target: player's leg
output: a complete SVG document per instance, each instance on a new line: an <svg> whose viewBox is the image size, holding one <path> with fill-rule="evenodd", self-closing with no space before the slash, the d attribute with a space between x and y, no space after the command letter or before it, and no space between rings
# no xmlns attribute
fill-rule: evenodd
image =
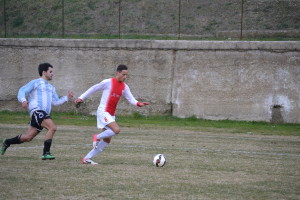
<svg viewBox="0 0 300 200"><path fill-rule="evenodd" d="M96 139L100 140L105 138L109 138L117 134L119 134L120 130L119 126L118 125L115 121L115 116L111 116L108 112L105 112L97 111L97 126L100 130L101 129L105 128L105 130L101 133L95 136L94 135L94 140Z"/></svg>
<svg viewBox="0 0 300 200"><path fill-rule="evenodd" d="M4 139L2 145L1 151L1 155L5 155L3 154L5 153L7 148L11 145L16 144L20 144L24 142L30 142L39 132L36 127L29 126L27 133L18 135L12 138L8 139Z"/></svg>
<svg viewBox="0 0 300 200"><path fill-rule="evenodd" d="M118 124L117 124L115 121L110 123L106 126L109 127L115 134L115 135L120 133L120 128Z"/></svg>
<svg viewBox="0 0 300 200"><path fill-rule="evenodd" d="M99 129L103 129L103 132L93 135L93 148L97 148L98 143L101 139L110 138L120 132L120 129L118 125L115 121L115 116L111 116L108 112L105 112L97 111L97 126ZM107 139L108 143L110 142L110 139Z"/></svg>
<svg viewBox="0 0 300 200"><path fill-rule="evenodd" d="M91 160L91 158L102 152L105 147L108 146L111 140L111 136L110 138L106 138L102 140L101 141L97 140L96 144L94 144L92 145L96 147L92 147L94 148L82 159L82 163L85 164L99 164ZM104 131L107 129L103 128L103 132Z"/></svg>
<svg viewBox="0 0 300 200"><path fill-rule="evenodd" d="M108 145L110 144L106 142L107 141L108 138L105 138L107 139L102 140L99 142L97 148L93 148L82 160L82 163L85 164L94 164L92 165L99 164L91 160L91 158L97 155L102 152L104 148ZM105 140L107 140L105 142L104 140Z"/></svg>
<svg viewBox="0 0 300 200"><path fill-rule="evenodd" d="M46 118L48 119L44 119L41 124L42 127L47 129L47 132L45 136L44 146L42 158L44 160L49 159L51 160L56 158L52 155L51 156L50 149L52 144L52 140L57 128L57 127L51 118Z"/></svg>
<svg viewBox="0 0 300 200"><path fill-rule="evenodd" d="M25 142L29 142L33 140L32 139L38 135L39 132L40 134L40 131L35 127L31 126L30 125L26 134L24 134L20 135L20 141L21 143Z"/></svg>
<svg viewBox="0 0 300 200"><path fill-rule="evenodd" d="M85 164L90 164L94 165L99 164L90 159L102 152L105 147L108 146L111 140L111 136L109 137L108 138L106 134L104 137L106 137L101 139L103 140L97 139L97 136L103 133L105 134L108 133L114 133L110 128L106 127L108 128L104 128L102 133L98 134L95 134L93 140L93 149L82 159L82 163ZM110 130L109 132L106 130Z"/></svg>
<svg viewBox="0 0 300 200"><path fill-rule="evenodd" d="M103 141L109 144L110 144L112 137L108 138L104 138Z"/></svg>
<svg viewBox="0 0 300 200"><path fill-rule="evenodd" d="M111 139L114 134L115 136L115 131L118 133L120 132L120 130L118 124L115 122L113 122L109 124L108 125L107 127L102 130L104 130L102 133L94 135L93 146L95 147L82 159L82 163L85 164L90 164L94 165L99 164L90 159L102 152L105 147L108 146L111 141ZM98 136L100 136L99 138L98 140ZM113 131L112 129L110 128L113 128ZM107 136L110 135L112 135L111 136ZM96 135L96 139L95 137Z"/></svg>
<svg viewBox="0 0 300 200"><path fill-rule="evenodd" d="M101 152L102 152L105 147L110 143L111 139L111 137L119 133L120 131L118 124L115 121L115 117L106 112L97 111L97 126L98 128L103 130L104 131L99 134L97 134L93 135L93 149L82 159L82 163L85 164L98 164L90 159Z"/></svg>
<svg viewBox="0 0 300 200"><path fill-rule="evenodd" d="M95 136L93 137L95 137L94 142L96 138L98 140L99 140L107 138L111 138L111 137L120 133L120 129L118 124L114 121L112 121L112 122L106 125L106 130L99 134Z"/></svg>

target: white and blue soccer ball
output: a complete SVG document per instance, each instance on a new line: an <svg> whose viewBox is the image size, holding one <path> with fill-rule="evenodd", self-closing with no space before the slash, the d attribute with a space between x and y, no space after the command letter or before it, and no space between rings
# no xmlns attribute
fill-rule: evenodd
<svg viewBox="0 0 300 200"><path fill-rule="evenodd" d="M154 156L153 160L153 164L157 167L163 167L166 163L166 157L162 154L158 154Z"/></svg>

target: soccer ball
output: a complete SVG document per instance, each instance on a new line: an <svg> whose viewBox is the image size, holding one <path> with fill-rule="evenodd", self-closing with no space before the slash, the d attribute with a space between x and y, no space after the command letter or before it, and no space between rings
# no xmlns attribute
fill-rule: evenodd
<svg viewBox="0 0 300 200"><path fill-rule="evenodd" d="M163 167L166 163L166 157L162 154L158 154L154 156L153 160L153 164L157 167Z"/></svg>

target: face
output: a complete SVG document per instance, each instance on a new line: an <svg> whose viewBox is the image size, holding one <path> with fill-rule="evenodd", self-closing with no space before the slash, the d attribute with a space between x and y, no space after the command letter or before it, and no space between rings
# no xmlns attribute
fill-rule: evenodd
<svg viewBox="0 0 300 200"><path fill-rule="evenodd" d="M47 71L45 72L44 70L43 74L43 78L49 81L52 80L53 74L53 68L49 67Z"/></svg>
<svg viewBox="0 0 300 200"><path fill-rule="evenodd" d="M129 70L123 70L120 72L117 71L116 74L116 79L121 82L124 82L127 77L128 71Z"/></svg>

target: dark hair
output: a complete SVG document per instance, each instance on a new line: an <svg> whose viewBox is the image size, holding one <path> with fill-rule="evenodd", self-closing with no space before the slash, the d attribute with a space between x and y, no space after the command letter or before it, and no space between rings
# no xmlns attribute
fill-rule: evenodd
<svg viewBox="0 0 300 200"><path fill-rule="evenodd" d="M118 66L116 71L121 72L123 70L128 70L128 67L125 65L122 64Z"/></svg>
<svg viewBox="0 0 300 200"><path fill-rule="evenodd" d="M39 63L38 72L39 70L39 75L42 76L44 70L45 71L47 72L50 66L50 68L54 68L53 67L51 64L47 63L41 63L40 65Z"/></svg>

